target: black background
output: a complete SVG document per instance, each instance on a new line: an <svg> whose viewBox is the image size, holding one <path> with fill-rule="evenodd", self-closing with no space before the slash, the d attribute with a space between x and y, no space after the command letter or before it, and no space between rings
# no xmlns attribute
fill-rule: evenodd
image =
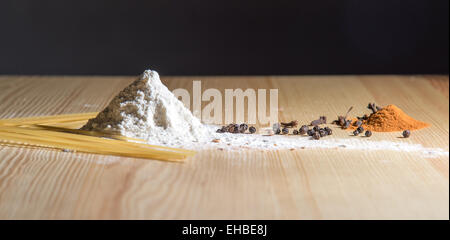
<svg viewBox="0 0 450 240"><path fill-rule="evenodd" d="M153 239L206 239L210 240L223 239L255 239L262 240L285 239L298 239L304 236L313 236L317 238L361 239L364 234L370 233L370 236L376 239L382 239L387 237L402 239L438 239L448 237L448 220L434 221L378 221L373 220L357 221L329 221L316 220L312 221L298 220L182 220L120 221L79 221L70 220L66 221L0 221L0 226L3 234L13 234L18 237L54 239L60 240L63 235L69 232L72 237L84 239L88 236L97 239L113 238L134 239L145 237ZM222 232L217 234L213 237L202 235L182 235L182 228L190 224L197 226L209 226L223 228L228 224L267 224L267 237L256 235L226 235Z"/></svg>
<svg viewBox="0 0 450 240"><path fill-rule="evenodd" d="M181 1L159 0L152 1L98 0L94 1L72 0L0 0L0 74L62 74L137 75L147 68L152 68L165 75L244 75L339 74L449 74L449 0L374 0L268 1L264 0L254 1Z"/></svg>

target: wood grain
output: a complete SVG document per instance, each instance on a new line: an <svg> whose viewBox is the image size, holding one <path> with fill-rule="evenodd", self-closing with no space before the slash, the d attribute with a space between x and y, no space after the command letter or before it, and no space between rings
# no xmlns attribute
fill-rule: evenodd
<svg viewBox="0 0 450 240"><path fill-rule="evenodd" d="M385 151L360 151L336 149L266 151L246 150L235 152L212 150L203 150L183 164L119 157L63 152L49 150L0 146L0 219L449 219L449 157L427 158L412 153ZM373 139L415 143L449 150L449 127L448 76L321 76L283 77L266 76L262 77L162 77L169 89L184 88L192 90L192 80L202 80L202 90L213 87L222 91L226 88L279 88L280 121L296 119L305 124L323 114L331 118L346 111L349 106L355 106L354 115L366 112L365 106L369 101L382 105L395 104L415 118L431 123L432 127L414 132L410 139L399 139L399 133L374 134ZM0 76L0 118L88 112L101 110L115 94L132 81L135 77L74 77ZM348 131L335 131L335 138L348 138Z"/></svg>

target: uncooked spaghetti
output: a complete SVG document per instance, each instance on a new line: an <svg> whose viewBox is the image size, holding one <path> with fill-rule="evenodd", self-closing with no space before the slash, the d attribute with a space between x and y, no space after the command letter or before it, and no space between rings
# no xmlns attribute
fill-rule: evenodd
<svg viewBox="0 0 450 240"><path fill-rule="evenodd" d="M93 131L85 131L76 129L97 113L87 113L85 114L74 114L39 117L24 118L4 119L0 120L0 140L2 144L14 146L27 146L40 147L69 150L81 152L122 156L175 161L179 161L184 159L188 156L192 156L196 152L188 150L152 145L141 143L139 139L133 139L125 137L112 133Z"/></svg>

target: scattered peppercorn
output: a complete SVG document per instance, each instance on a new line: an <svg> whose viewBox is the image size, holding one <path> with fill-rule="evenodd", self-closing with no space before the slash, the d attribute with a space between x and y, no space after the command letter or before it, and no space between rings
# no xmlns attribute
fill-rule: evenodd
<svg viewBox="0 0 450 240"><path fill-rule="evenodd" d="M317 132L320 130L320 127L316 125L316 126L313 127L313 129L316 133Z"/></svg>
<svg viewBox="0 0 450 240"><path fill-rule="evenodd" d="M324 129L320 129L319 132L320 137L325 137L327 134L325 130Z"/></svg>
<svg viewBox="0 0 450 240"><path fill-rule="evenodd" d="M256 132L256 128L253 126L252 125L249 129L249 132L252 134Z"/></svg>
<svg viewBox="0 0 450 240"><path fill-rule="evenodd" d="M286 127L282 129L282 133L284 134L288 134L289 133L289 129Z"/></svg>
<svg viewBox="0 0 450 240"><path fill-rule="evenodd" d="M404 130L402 134L404 138L406 138L410 137L411 132L409 131L411 130Z"/></svg>
<svg viewBox="0 0 450 240"><path fill-rule="evenodd" d="M314 140L319 140L320 139L320 135L319 132L314 132L314 135L313 133L312 137Z"/></svg>
<svg viewBox="0 0 450 240"><path fill-rule="evenodd" d="M327 133L327 135L332 135L332 129L328 127L325 127L324 129Z"/></svg>
<svg viewBox="0 0 450 240"><path fill-rule="evenodd" d="M240 124L239 128L239 132L242 133L243 133L248 129L248 125L244 123L243 123L241 124Z"/></svg>
<svg viewBox="0 0 450 240"><path fill-rule="evenodd" d="M367 137L371 137L372 136L372 132L369 130L368 129L365 133L366 138Z"/></svg>
<svg viewBox="0 0 450 240"><path fill-rule="evenodd" d="M349 128L352 122L351 120L347 120L343 126L341 127L344 129L345 129Z"/></svg>
<svg viewBox="0 0 450 240"><path fill-rule="evenodd" d="M313 136L315 132L313 129L308 129L307 132L308 137L309 136Z"/></svg>
<svg viewBox="0 0 450 240"><path fill-rule="evenodd" d="M354 133L353 134L356 136L357 136L361 133L357 130L356 130L352 132Z"/></svg>
<svg viewBox="0 0 450 240"><path fill-rule="evenodd" d="M281 129L279 128L275 130L275 134L280 134L281 133Z"/></svg>
<svg viewBox="0 0 450 240"><path fill-rule="evenodd" d="M362 121L361 120L357 120L354 124L356 127L360 127L362 125Z"/></svg>
<svg viewBox="0 0 450 240"><path fill-rule="evenodd" d="M363 133L364 132L364 128L361 126L360 126L356 129L359 133Z"/></svg>
<svg viewBox="0 0 450 240"><path fill-rule="evenodd" d="M307 133L309 129L309 127L305 125L304 125L299 129L299 133L303 135Z"/></svg>
<svg viewBox="0 0 450 240"><path fill-rule="evenodd" d="M293 132L291 132L295 135L298 135L299 133L299 131L297 130L293 130Z"/></svg>

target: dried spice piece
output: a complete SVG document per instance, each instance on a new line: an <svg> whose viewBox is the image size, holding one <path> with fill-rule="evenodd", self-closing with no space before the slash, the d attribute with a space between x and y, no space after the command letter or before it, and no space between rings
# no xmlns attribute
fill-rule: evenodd
<svg viewBox="0 0 450 240"><path fill-rule="evenodd" d="M314 135L313 133L312 137L314 140L319 140L320 139L320 135L319 132L314 132Z"/></svg>
<svg viewBox="0 0 450 240"><path fill-rule="evenodd" d="M313 129L316 133L317 132L320 130L320 127L316 125L316 126L313 127Z"/></svg>
<svg viewBox="0 0 450 240"><path fill-rule="evenodd" d="M327 133L327 135L332 135L332 129L328 127L325 127L324 129Z"/></svg>
<svg viewBox="0 0 450 240"><path fill-rule="evenodd" d="M280 123L283 127L287 128L291 128L296 127L298 126L298 122L297 120L293 120L293 121L285 123L283 122Z"/></svg>
<svg viewBox="0 0 450 240"><path fill-rule="evenodd" d="M293 130L293 132L291 132L295 135L298 135L299 133L299 131L297 130Z"/></svg>
<svg viewBox="0 0 450 240"><path fill-rule="evenodd" d="M307 135L309 136L313 136L315 132L313 129L309 129L308 131L307 129Z"/></svg>
<svg viewBox="0 0 450 240"><path fill-rule="evenodd" d="M225 129L227 130L227 132L231 133L235 133L239 132L239 125L235 124L231 124L227 125Z"/></svg>
<svg viewBox="0 0 450 240"><path fill-rule="evenodd" d="M404 130L402 134L404 138L409 138L411 133L410 130Z"/></svg>
<svg viewBox="0 0 450 240"><path fill-rule="evenodd" d="M219 133L222 133L229 132L229 130L232 125L230 124L226 126L223 126L215 132Z"/></svg>
<svg viewBox="0 0 450 240"><path fill-rule="evenodd" d="M310 125L311 126L315 126L323 124L326 124L327 120L326 116L320 116L319 119L317 119L311 122Z"/></svg>
<svg viewBox="0 0 450 240"><path fill-rule="evenodd" d="M346 120L345 124L341 127L344 129L345 129L349 128L352 122L351 120Z"/></svg>
<svg viewBox="0 0 450 240"><path fill-rule="evenodd" d="M305 125L304 125L299 129L299 133L303 135L306 134L309 129L309 127Z"/></svg>
<svg viewBox="0 0 450 240"><path fill-rule="evenodd" d="M356 129L359 133L363 133L364 132L364 128L361 126L360 126Z"/></svg>
<svg viewBox="0 0 450 240"><path fill-rule="evenodd" d="M256 132L256 128L253 126L252 125L249 129L249 132L252 134Z"/></svg>
<svg viewBox="0 0 450 240"><path fill-rule="evenodd" d="M357 136L361 133L357 130L353 131L354 136Z"/></svg>
<svg viewBox="0 0 450 240"><path fill-rule="evenodd" d="M244 123L243 123L239 125L239 132L242 133L246 133L244 132L248 129L248 125Z"/></svg>
<svg viewBox="0 0 450 240"><path fill-rule="evenodd" d="M366 138L367 137L371 137L372 136L372 132L369 130L368 129L365 133Z"/></svg>
<svg viewBox="0 0 450 240"><path fill-rule="evenodd" d="M324 137L328 135L327 134L325 130L324 129L320 129L319 132L320 137Z"/></svg>
<svg viewBox="0 0 450 240"><path fill-rule="evenodd" d="M358 120L354 122L354 126L358 127L357 128L361 126L363 123L361 120Z"/></svg>
<svg viewBox="0 0 450 240"><path fill-rule="evenodd" d="M332 122L342 127L346 124L347 120L347 117L349 113L350 113L353 108L353 106L349 108L347 112L344 116L338 116L338 119Z"/></svg>
<svg viewBox="0 0 450 240"><path fill-rule="evenodd" d="M280 134L281 133L281 129L279 127L275 132L274 130L275 134Z"/></svg>
<svg viewBox="0 0 450 240"><path fill-rule="evenodd" d="M377 109L375 103L369 103L367 107L368 109L372 110L373 113L376 113L377 111Z"/></svg>
<svg viewBox="0 0 450 240"><path fill-rule="evenodd" d="M286 127L285 126L282 130L283 135L284 134L288 134L289 133L289 129Z"/></svg>

